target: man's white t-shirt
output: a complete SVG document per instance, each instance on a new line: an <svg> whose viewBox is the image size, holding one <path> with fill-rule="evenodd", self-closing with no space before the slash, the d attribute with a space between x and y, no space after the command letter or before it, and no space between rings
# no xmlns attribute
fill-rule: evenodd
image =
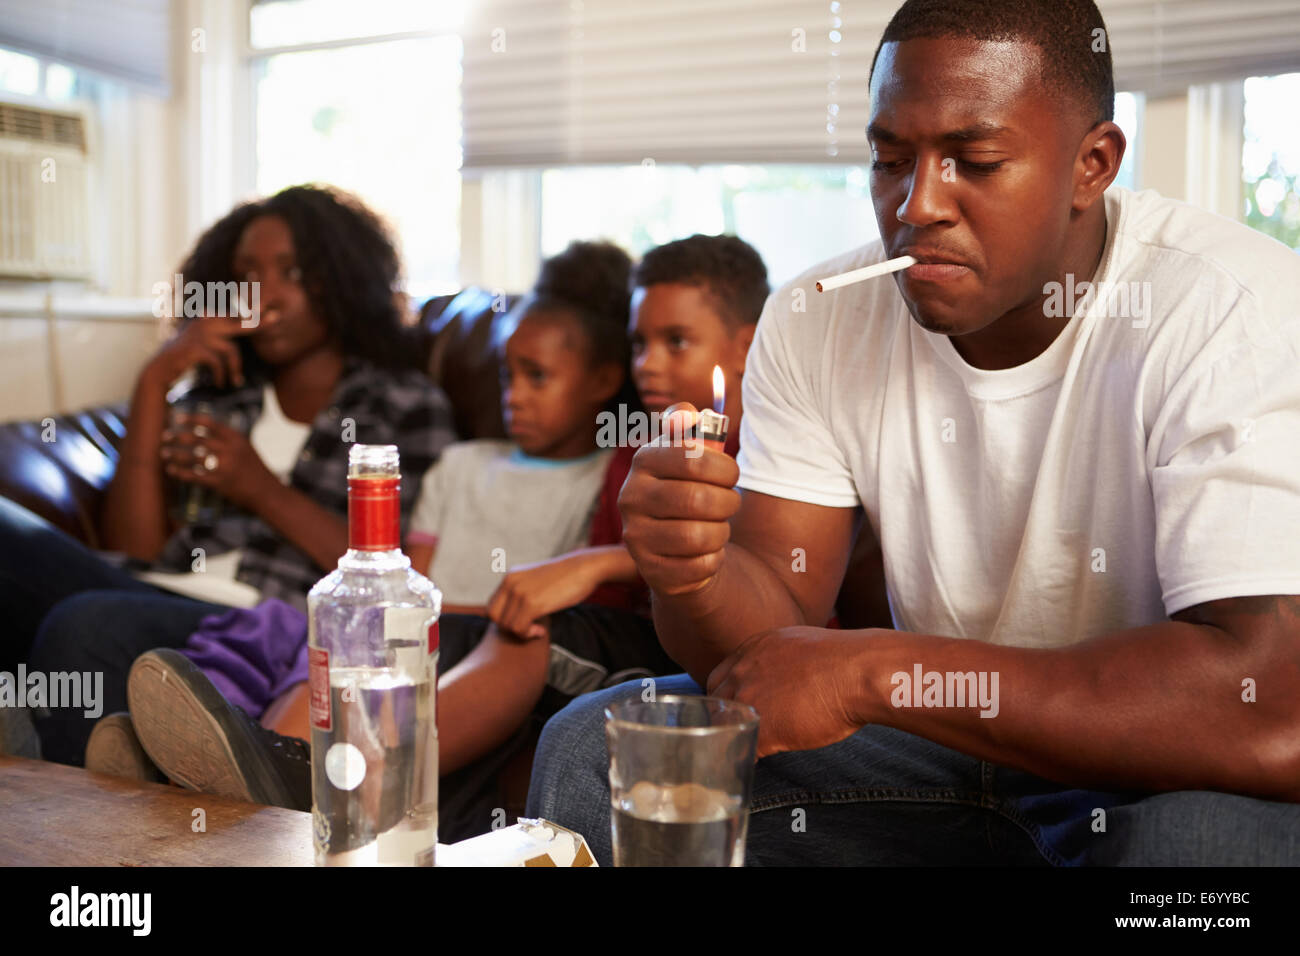
<svg viewBox="0 0 1300 956"><path fill-rule="evenodd" d="M830 507L862 507L883 551L891 609L897 629L1035 648L1063 646L1116 630L1154 623L1192 605L1233 596L1300 593L1300 255L1241 225L1157 195L1114 188L1106 193L1107 243L1095 282L1099 291L1046 351L1022 366L992 371L969 367L946 336L927 331L912 319L892 276L822 294L813 281L885 259L879 241L810 270L770 296L758 326L744 378L738 486L751 491Z"/></svg>

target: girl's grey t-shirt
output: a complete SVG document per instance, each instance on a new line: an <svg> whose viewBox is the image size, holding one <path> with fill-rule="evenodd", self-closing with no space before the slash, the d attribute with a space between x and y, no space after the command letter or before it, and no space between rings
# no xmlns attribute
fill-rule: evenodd
<svg viewBox="0 0 1300 956"><path fill-rule="evenodd" d="M432 567L424 570L442 592L445 604L485 605L509 570L551 558L587 544L591 521L613 449L602 449L581 458L562 460L532 458L509 441L484 439L457 443L445 448L439 461L425 475L408 536L413 543L437 539Z"/></svg>

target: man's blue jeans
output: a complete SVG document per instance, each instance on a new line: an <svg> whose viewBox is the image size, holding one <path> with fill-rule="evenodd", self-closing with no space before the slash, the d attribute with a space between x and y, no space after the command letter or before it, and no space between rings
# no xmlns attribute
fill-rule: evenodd
<svg viewBox="0 0 1300 956"><path fill-rule="evenodd" d="M872 725L828 748L769 756L756 764L746 857L749 865L1300 865L1300 804L1271 802L1218 792L1124 793L1069 789L1027 773L1000 767L892 728ZM612 701L642 694L642 683L636 681L576 699L547 723L535 757L527 811L578 831L588 840L600 865L611 865L609 786L603 710ZM702 693L686 674L656 680L656 695Z"/></svg>

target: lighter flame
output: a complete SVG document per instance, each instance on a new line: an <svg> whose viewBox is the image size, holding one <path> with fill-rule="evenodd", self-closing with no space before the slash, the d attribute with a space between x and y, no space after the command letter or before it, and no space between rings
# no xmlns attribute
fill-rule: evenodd
<svg viewBox="0 0 1300 956"><path fill-rule="evenodd" d="M722 370L719 365L715 365L712 378L713 388L713 410L719 414L723 414L725 406L725 378Z"/></svg>

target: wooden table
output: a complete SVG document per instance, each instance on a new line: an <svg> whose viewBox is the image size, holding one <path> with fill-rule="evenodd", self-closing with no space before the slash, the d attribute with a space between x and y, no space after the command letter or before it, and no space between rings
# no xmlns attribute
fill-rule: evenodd
<svg viewBox="0 0 1300 956"><path fill-rule="evenodd" d="M251 804L162 784L136 782L58 764L0 755L0 865L49 866L310 866L314 863L310 813ZM205 828L196 833L200 820Z"/></svg>

